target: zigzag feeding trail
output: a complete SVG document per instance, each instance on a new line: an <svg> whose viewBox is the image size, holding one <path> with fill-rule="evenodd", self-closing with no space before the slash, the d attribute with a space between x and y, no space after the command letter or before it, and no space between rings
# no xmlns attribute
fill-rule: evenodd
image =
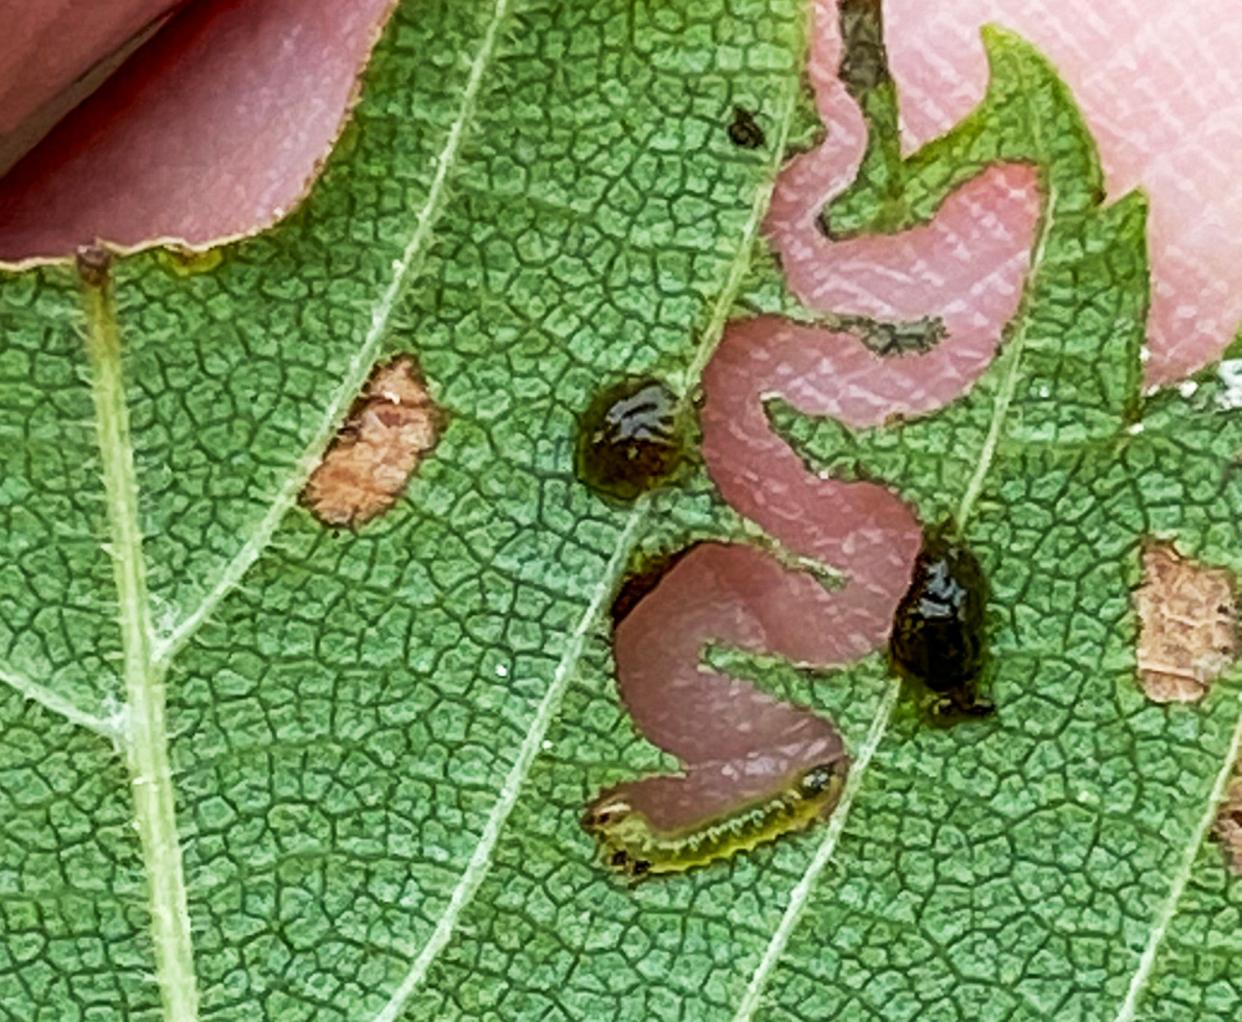
<svg viewBox="0 0 1242 1022"><path fill-rule="evenodd" d="M712 478L727 502L795 554L843 574L844 586L830 590L811 572L793 569L755 546L718 542L701 544L685 555L615 629L615 653L621 695L637 727L649 740L685 763L685 773L630 781L602 794L584 821L611 851L613 866L645 873L644 851L717 825L735 813L749 818L812 770L828 764L843 775L848 763L840 734L828 719L771 697L744 680L708 669L700 661L706 644L721 644L817 667L845 664L884 645L895 609L908 584L923 532L911 508L881 483L834 480L813 474L769 424L764 402L779 397L807 415L828 416L854 429L933 412L966 393L994 359L1005 326L1018 310L1040 216L1037 173L1022 164L991 168L950 195L931 223L891 236L831 240L818 227L819 212L855 179L864 152L867 131L859 105L838 77L842 50L836 0L819 0L813 37L812 75L827 138L819 148L790 162L778 181L765 227L798 298L812 309L893 324L932 320L943 339L929 352L885 359L869 350L856 336L767 316L731 323L704 373L703 452Z"/></svg>

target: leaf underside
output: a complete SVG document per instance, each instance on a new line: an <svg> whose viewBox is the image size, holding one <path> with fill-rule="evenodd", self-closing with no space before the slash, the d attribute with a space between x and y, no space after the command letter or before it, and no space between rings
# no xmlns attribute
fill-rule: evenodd
<svg viewBox="0 0 1242 1022"><path fill-rule="evenodd" d="M968 537L991 574L994 723L929 732L901 705L878 744L828 868L811 887L788 942L772 943L821 830L667 882L625 887L600 868L577 818L588 795L619 778L676 767L633 734L613 685L606 605L634 551L672 550L697 537L752 536L699 472L631 510L601 504L572 478L574 415L618 375L656 373L686 394L730 312L791 309L757 228L786 139L805 138L803 5L795 0L700 0L669 4L460 3L402 3L377 52L353 123L307 205L271 234L228 247L218 268L185 277L154 252L118 262L114 289L155 652L137 682L166 689L168 744L201 1019L558 1019L681 1020L1232 1019L1242 990L1242 892L1203 833L1211 796L1236 740L1239 673L1229 673L1198 706L1156 707L1135 684L1133 589L1145 535L1175 539L1183 553L1239 572L1242 419L1223 410L1217 376L1145 399L1137 392L1147 288L1142 197L1097 207L1099 168L1070 98L1038 56L1013 37L990 35L993 90L971 120L903 165L874 144L859 184L833 211L834 230L916 222L989 160L1038 161L1055 198L1045 254L1004 354L968 397L933 417L862 434L773 407L775 422L815 467L886 480L932 522L954 509L981 454L1008 371L1018 375ZM161 991L148 882L124 748L108 736L131 679L114 574L117 508L105 493L81 289L70 268L55 266L0 278L0 528L11 563L0 584L0 1019L185 1018ZM450 425L395 509L355 533L325 529L295 502L303 480L378 357L413 352ZM717 649L708 656L834 719L857 749L891 685L877 656L842 671L811 673ZM738 149L726 132L736 105L757 112L768 148ZM865 102L875 124L892 118L883 84ZM761 997L738 1010L767 955Z"/></svg>

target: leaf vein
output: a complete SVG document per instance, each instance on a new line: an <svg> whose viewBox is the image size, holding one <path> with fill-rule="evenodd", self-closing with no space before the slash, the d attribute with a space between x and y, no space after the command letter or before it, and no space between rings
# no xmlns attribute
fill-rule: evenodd
<svg viewBox="0 0 1242 1022"><path fill-rule="evenodd" d="M14 690L26 700L37 704L52 713L63 718L71 723L91 731L115 743L120 741L122 734L121 726L111 719L98 716L82 709L73 702L44 685L22 674L0 667L0 682Z"/></svg>
<svg viewBox="0 0 1242 1022"><path fill-rule="evenodd" d="M442 950L451 939L461 915L489 872L496 844L542 746L543 738L560 708L565 692L585 646L587 636L627 562L630 550L646 518L647 506L645 502L631 513L613 554L586 610L580 618L502 786L470 858L437 922L434 930L385 1006L374 1018L374 1022L395 1022Z"/></svg>
<svg viewBox="0 0 1242 1022"><path fill-rule="evenodd" d="M1132 1022L1170 925L1176 914L1200 848L1211 828L1232 773L1242 742L1242 716L1238 717L1224 762L1214 780L1203 815L1191 835L1184 852L1183 858L1170 886L1168 894L1155 918L1146 944L1114 1022Z"/></svg>
<svg viewBox="0 0 1242 1022"><path fill-rule="evenodd" d="M809 865L791 892L782 917L746 988L732 1022L751 1022L758 1008L768 979L782 957L812 895L819 877L832 859L852 807L875 752L886 734L900 691L900 682L891 682L877 710L833 815Z"/></svg>
<svg viewBox="0 0 1242 1022"><path fill-rule="evenodd" d="M400 258L395 261L393 276L371 311L370 327L350 361L345 374L329 401L315 434L265 512L199 604L154 644L155 663L165 666L195 634L269 546L279 526L340 426L340 421L369 376L397 304L422 267L446 199L448 180L455 166L465 132L474 115L482 80L495 48L499 27L507 12L510 0L496 0L494 11L472 65L455 118L445 138L428 194Z"/></svg>
<svg viewBox="0 0 1242 1022"><path fill-rule="evenodd" d="M640 498L631 512L600 581L569 639L569 643L541 702L465 868L430 936L386 1005L371 1022L395 1022L429 972L436 958L453 936L461 916L489 872L495 846L542 746L543 738L559 710L584 649L586 639L624 571L649 510L650 498ZM752 250L768 205L772 183L784 153L796 107L798 85L796 81L788 89L772 154L768 185L757 191L735 255L730 265L687 371L689 383L680 401L684 405L692 401L694 386L711 356L734 307L750 265Z"/></svg>
<svg viewBox="0 0 1242 1022"><path fill-rule="evenodd" d="M871 759L886 733L900 689L900 684L894 684L879 707L824 837L803 874L792 890L784 912L764 954L752 974L733 1022L750 1022L758 1008L767 982L783 955L818 880L834 852ZM966 487L959 509L958 526L964 529L994 461L1017 387L1029 320L1026 316L1053 224L1057 192L1050 188L1045 201L1043 220L1025 283L1022 306L1017 314L1019 325L1003 357L1009 361L994 403L989 425L974 472Z"/></svg>
<svg viewBox="0 0 1242 1022"><path fill-rule="evenodd" d="M180 841L178 837L166 722L164 676L152 659L153 631L139 516L139 496L123 374L123 357L111 287L105 273L101 281L84 275L84 301L87 323L86 340L117 596L117 622L121 635L126 696L124 743L136 824L148 886L150 928L165 1019L169 1022L197 1022L198 993Z"/></svg>

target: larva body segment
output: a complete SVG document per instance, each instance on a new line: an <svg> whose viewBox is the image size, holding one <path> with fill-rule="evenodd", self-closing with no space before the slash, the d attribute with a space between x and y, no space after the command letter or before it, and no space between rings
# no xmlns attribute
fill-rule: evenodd
<svg viewBox="0 0 1242 1022"><path fill-rule="evenodd" d="M661 831L642 813L632 808L624 797L605 794L587 810L582 825L600 842L606 864L633 879L683 872L754 848L789 833L801 831L829 815L839 799L848 770L848 760L844 757L800 772L789 784L766 798L756 800L718 818L673 831Z"/></svg>

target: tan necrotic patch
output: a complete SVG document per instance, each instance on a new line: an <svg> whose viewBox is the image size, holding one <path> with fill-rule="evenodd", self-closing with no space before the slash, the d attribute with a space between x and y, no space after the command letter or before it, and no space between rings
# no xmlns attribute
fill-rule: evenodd
<svg viewBox="0 0 1242 1022"><path fill-rule="evenodd" d="M1138 654L1139 681L1149 698L1160 703L1198 701L1235 658L1237 648L1235 582L1232 572L1205 566L1179 555L1171 544L1151 542L1143 550L1143 583L1134 596L1140 623Z"/></svg>
<svg viewBox="0 0 1242 1022"><path fill-rule="evenodd" d="M434 448L442 428L443 416L430 397L413 358L401 356L375 369L337 436L311 476L302 494L302 501L325 525L358 527L390 509L425 456Z"/></svg>

